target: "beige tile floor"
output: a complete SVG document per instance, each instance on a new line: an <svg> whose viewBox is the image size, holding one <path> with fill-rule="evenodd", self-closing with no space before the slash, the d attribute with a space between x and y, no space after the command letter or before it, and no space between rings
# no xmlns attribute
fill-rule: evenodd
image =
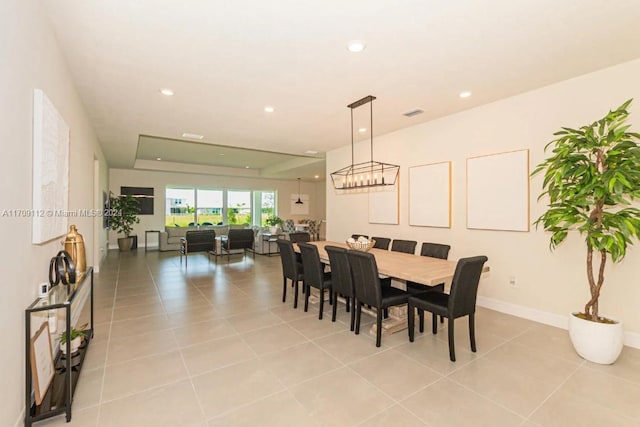
<svg viewBox="0 0 640 427"><path fill-rule="evenodd" d="M292 308L290 292L286 304L281 303L281 270L279 257L234 258L210 264L204 254L191 255L188 268L180 265L178 254L140 251L126 254L111 251L95 282L95 335L77 388L71 424L58 417L38 424L49 426L321 426L640 426L640 350L625 348L620 360L613 366L599 366L583 361L573 352L565 331L481 308L476 315L478 353L469 352L466 320L456 321L457 363L449 362L446 333L420 335L410 344L404 331L384 338L380 349L375 347L375 338L366 332L356 336L348 330L349 317L341 304L338 322L332 323L329 315L318 321L316 305L307 313ZM372 320L365 318L362 329L367 332Z"/></svg>

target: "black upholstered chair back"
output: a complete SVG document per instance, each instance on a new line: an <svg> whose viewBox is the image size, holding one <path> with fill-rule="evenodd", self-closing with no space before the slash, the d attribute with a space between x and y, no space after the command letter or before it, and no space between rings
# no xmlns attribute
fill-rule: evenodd
<svg viewBox="0 0 640 427"><path fill-rule="evenodd" d="M229 250L242 249L253 249L254 239L254 231L251 229L230 229L228 233L227 243L224 248Z"/></svg>
<svg viewBox="0 0 640 427"><path fill-rule="evenodd" d="M372 238L375 242L373 248L380 249L388 250L391 240L390 238L378 237L372 237Z"/></svg>
<svg viewBox="0 0 640 427"><path fill-rule="evenodd" d="M354 297L354 287L351 269L346 249L340 247L328 245L324 248L328 255L331 267L331 277L333 290L346 297Z"/></svg>
<svg viewBox="0 0 640 427"><path fill-rule="evenodd" d="M185 239L188 245L188 252L205 251L214 250L215 246L215 239L216 235L214 230L195 230L191 231L187 231L185 235Z"/></svg>
<svg viewBox="0 0 640 427"><path fill-rule="evenodd" d="M391 246L391 251L401 252L406 253L414 254L417 243L416 241L402 240L398 239L394 239Z"/></svg>
<svg viewBox="0 0 640 427"><path fill-rule="evenodd" d="M317 246L307 243L301 242L297 244L301 253L305 285L312 286L321 289L324 281L324 269L320 260L319 254Z"/></svg>
<svg viewBox="0 0 640 427"><path fill-rule="evenodd" d="M294 232L289 234L289 240L294 243L307 242L311 241L310 240L310 234L306 232Z"/></svg>
<svg viewBox="0 0 640 427"><path fill-rule="evenodd" d="M278 246L280 252L283 274L284 277L295 281L298 280L298 276L302 273L300 270L300 266L296 259L296 254L291 241L282 239L278 239L276 242Z"/></svg>
<svg viewBox="0 0 640 427"><path fill-rule="evenodd" d="M422 244L420 255L430 257L442 259L447 260L450 249L450 245L431 243L426 242Z"/></svg>
<svg viewBox="0 0 640 427"><path fill-rule="evenodd" d="M355 295L358 301L365 304L374 305L378 307L381 305L382 294L377 265L373 254L354 250L348 250L347 255L351 268L355 291Z"/></svg>
<svg viewBox="0 0 640 427"><path fill-rule="evenodd" d="M478 286L484 263L489 259L485 256L474 256L476 257L463 258L458 261L454 275L449 296L448 307L449 310L455 318L469 314L475 313Z"/></svg>

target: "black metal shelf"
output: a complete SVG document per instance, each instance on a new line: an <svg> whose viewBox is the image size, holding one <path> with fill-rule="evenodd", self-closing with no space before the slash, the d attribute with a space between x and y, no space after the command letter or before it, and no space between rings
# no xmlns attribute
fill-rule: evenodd
<svg viewBox="0 0 640 427"><path fill-rule="evenodd" d="M94 333L93 324L93 270L90 266L85 273L79 277L75 284L69 285L57 285L46 299L35 300L25 311L25 336L26 340L25 351L26 356L25 363L26 368L25 375L25 414L24 425L29 427L35 422L65 413L67 422L71 421L72 413L71 408L76 387L84 361ZM35 403L32 397L33 391L31 364L31 318L34 313L51 310L64 309L66 321L66 334L70 337L71 327L71 316L72 304L89 281L90 327L84 330L84 341L77 352L68 356L59 351L55 357L54 364L55 371L51 382L39 406ZM67 341L67 355L70 351L70 343Z"/></svg>

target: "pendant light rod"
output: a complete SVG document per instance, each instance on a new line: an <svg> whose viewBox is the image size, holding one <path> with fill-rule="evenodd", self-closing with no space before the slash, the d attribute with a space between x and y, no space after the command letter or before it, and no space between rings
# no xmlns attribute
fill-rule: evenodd
<svg viewBox="0 0 640 427"><path fill-rule="evenodd" d="M298 194L298 198L295 204L303 204L303 203L300 196L300 182L301 178L297 178L298 182L299 191Z"/></svg>

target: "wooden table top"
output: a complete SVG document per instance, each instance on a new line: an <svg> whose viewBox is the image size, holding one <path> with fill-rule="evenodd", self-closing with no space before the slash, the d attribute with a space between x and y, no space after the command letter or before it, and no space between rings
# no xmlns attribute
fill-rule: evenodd
<svg viewBox="0 0 640 427"><path fill-rule="evenodd" d="M375 257L379 273L388 276L404 280L411 281L427 285L434 285L445 282L449 284L453 277L457 262L455 261L441 259L380 249L371 249L370 251ZM348 249L347 243L327 241L315 241L310 243L317 246L321 260L327 263L329 259L324 247L328 245L342 247ZM483 269L483 272L488 272L489 268L486 264Z"/></svg>

